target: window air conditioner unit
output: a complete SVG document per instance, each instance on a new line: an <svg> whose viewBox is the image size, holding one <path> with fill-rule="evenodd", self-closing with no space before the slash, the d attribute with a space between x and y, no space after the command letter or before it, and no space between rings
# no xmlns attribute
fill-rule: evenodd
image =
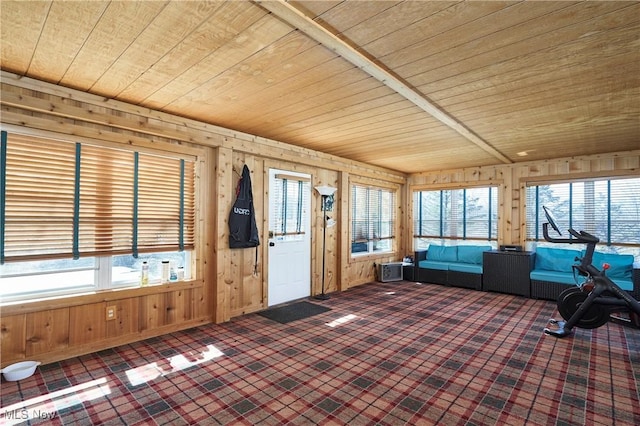
<svg viewBox="0 0 640 426"><path fill-rule="evenodd" d="M402 262L395 262L393 263L388 263L378 264L378 280L382 282L400 281L403 280L403 269Z"/></svg>

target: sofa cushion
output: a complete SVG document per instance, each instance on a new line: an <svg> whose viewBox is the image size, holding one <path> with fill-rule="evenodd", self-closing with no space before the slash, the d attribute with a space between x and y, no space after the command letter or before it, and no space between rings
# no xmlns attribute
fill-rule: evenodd
<svg viewBox="0 0 640 426"><path fill-rule="evenodd" d="M611 267L606 271L606 275L612 279L617 278L619 279L632 281L634 256L629 254L629 255L609 253L594 252L592 262L593 265L600 270L602 270L602 265L607 262Z"/></svg>
<svg viewBox="0 0 640 426"><path fill-rule="evenodd" d="M483 251L489 251L493 248L490 246L466 245L458 245L457 258L458 262L470 264L482 265L483 259Z"/></svg>
<svg viewBox="0 0 640 426"><path fill-rule="evenodd" d="M533 280L551 282L573 285L577 284L575 279L573 273L544 270L535 269L530 272L530 279ZM583 277L578 276L578 282L583 282Z"/></svg>
<svg viewBox="0 0 640 426"><path fill-rule="evenodd" d="M535 270L542 270L573 273L572 265L579 263L575 261L575 257L581 257L581 252L578 250L563 249L557 248L540 247L536 249L535 264Z"/></svg>
<svg viewBox="0 0 640 426"><path fill-rule="evenodd" d="M482 265L467 263L451 263L449 266L449 270L458 272L462 272L474 274L482 274L483 270Z"/></svg>
<svg viewBox="0 0 640 426"><path fill-rule="evenodd" d="M556 272L549 271L533 270L530 274L530 278L531 280L551 282L572 285L576 285L573 275L568 273ZM611 278L622 290L629 291L634 291L634 284L632 280L628 280L617 278ZM584 277L578 277L578 283L584 281Z"/></svg>
<svg viewBox="0 0 640 426"><path fill-rule="evenodd" d="M442 246L431 244L428 249L427 256L427 260L446 262L453 262L457 261L457 246Z"/></svg>
<svg viewBox="0 0 640 426"><path fill-rule="evenodd" d="M448 270L449 268L450 263L449 262L445 262L428 260L422 260L418 262L419 269L420 268L427 269L444 270Z"/></svg>

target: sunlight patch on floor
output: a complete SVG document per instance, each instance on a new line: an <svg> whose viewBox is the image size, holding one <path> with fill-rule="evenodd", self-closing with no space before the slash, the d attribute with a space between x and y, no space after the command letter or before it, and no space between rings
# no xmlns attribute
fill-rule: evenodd
<svg viewBox="0 0 640 426"><path fill-rule="evenodd" d="M353 314L349 314L349 315L344 316L337 319L331 322L325 324L328 326L331 327L336 327L336 326L344 324L356 318L357 318L357 316Z"/></svg>
<svg viewBox="0 0 640 426"><path fill-rule="evenodd" d="M180 354L167 358L168 365L161 365L157 362L146 364L126 371L126 374L132 386L136 386L153 380L160 377L183 370L190 367L195 366L222 356L225 354L213 345L207 345L205 350L199 354L194 356L193 353L186 354Z"/></svg>
<svg viewBox="0 0 640 426"><path fill-rule="evenodd" d="M34 419L41 420L56 417L58 411L73 406L109 395L111 391L106 378L101 378L38 396L6 407L2 407L3 412L8 420L7 413L16 412L16 419L20 422L30 419Z"/></svg>

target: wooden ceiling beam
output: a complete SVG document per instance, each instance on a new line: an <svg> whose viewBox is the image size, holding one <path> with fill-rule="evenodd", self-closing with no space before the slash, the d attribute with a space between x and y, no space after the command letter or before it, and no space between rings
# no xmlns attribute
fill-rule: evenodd
<svg viewBox="0 0 640 426"><path fill-rule="evenodd" d="M259 4L278 18L315 40L379 81L473 143L480 148L506 164L510 164L514 162L507 157L455 118L430 101L426 96L412 87L400 77L392 73L347 43L289 3L283 0L254 0Z"/></svg>

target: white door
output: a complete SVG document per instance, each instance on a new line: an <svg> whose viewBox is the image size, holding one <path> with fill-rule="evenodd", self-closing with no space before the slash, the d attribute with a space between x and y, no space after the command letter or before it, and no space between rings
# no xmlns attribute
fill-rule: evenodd
<svg viewBox="0 0 640 426"><path fill-rule="evenodd" d="M311 176L294 172L270 169L269 174L269 213L268 268L268 307L293 300L311 296L311 273L310 269L311 259L310 216Z"/></svg>

